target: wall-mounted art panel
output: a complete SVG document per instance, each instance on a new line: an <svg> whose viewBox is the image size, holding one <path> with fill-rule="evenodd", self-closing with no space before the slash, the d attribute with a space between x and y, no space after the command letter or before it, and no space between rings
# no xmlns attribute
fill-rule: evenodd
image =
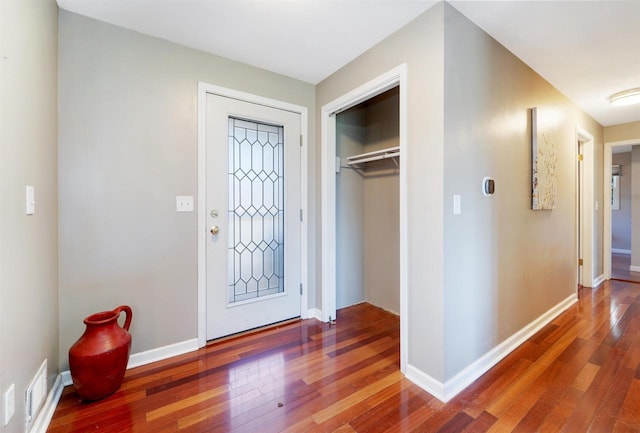
<svg viewBox="0 0 640 433"><path fill-rule="evenodd" d="M546 112L535 107L531 109L532 140L532 210L546 210L555 209L557 192L557 175L556 171L557 163L557 153L556 149L557 133L557 120L553 113Z"/></svg>

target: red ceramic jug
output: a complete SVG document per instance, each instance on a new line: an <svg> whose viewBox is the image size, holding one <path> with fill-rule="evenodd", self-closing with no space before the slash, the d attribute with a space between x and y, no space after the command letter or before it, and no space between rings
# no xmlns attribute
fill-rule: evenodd
<svg viewBox="0 0 640 433"><path fill-rule="evenodd" d="M120 306L112 311L99 312L88 316L84 321L86 328L84 333L79 339L69 350L69 363L72 380L78 394L82 399L91 401L101 399L115 392L120 386L124 377L130 353L131 343L131 336L128 332L132 318L132 309L128 306ZM120 327L117 321L122 311L126 313L124 327Z"/></svg>

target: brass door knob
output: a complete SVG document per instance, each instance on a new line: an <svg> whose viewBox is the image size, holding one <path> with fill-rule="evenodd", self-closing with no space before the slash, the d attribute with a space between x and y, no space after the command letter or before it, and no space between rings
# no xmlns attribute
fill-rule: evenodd
<svg viewBox="0 0 640 433"><path fill-rule="evenodd" d="M210 231L212 235L217 235L219 232L219 228L218 226L215 226L211 227Z"/></svg>

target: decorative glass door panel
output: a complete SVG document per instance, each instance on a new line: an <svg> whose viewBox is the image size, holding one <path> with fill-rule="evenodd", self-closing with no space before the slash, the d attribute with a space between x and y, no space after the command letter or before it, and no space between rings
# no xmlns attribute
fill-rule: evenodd
<svg viewBox="0 0 640 433"><path fill-rule="evenodd" d="M228 302L232 303L250 300L284 292L284 163L283 159L284 131L283 127L239 119L231 117L229 121L229 203L228 207L229 229L229 277Z"/></svg>

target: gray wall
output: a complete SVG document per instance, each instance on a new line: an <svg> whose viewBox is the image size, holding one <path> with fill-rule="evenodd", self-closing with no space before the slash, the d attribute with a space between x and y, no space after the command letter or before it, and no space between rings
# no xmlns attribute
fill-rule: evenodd
<svg viewBox="0 0 640 433"><path fill-rule="evenodd" d="M610 142L632 140L636 140L640 141L640 121L634 122L616 125L608 126L604 128L604 142Z"/></svg>
<svg viewBox="0 0 640 433"><path fill-rule="evenodd" d="M61 368L66 368L66 352L83 331L82 319L89 314L128 303L135 315L131 326L134 353L196 338L197 332L197 213L175 213L175 195L197 196L197 86L200 81L306 106L310 111L310 154L314 155L314 86L67 12L61 10L59 26L60 62L59 68L60 116L59 146L60 248L60 348ZM315 166L310 164L310 189L315 188ZM315 243L312 236L309 244L310 260L314 260ZM315 211L311 194L310 215ZM315 278L311 267L310 277Z"/></svg>
<svg viewBox="0 0 640 433"><path fill-rule="evenodd" d="M612 249L625 250L631 251L631 235L632 225L631 203L632 177L631 152L626 152L622 153L616 153L612 154L612 165L620 165L622 174L619 178L618 188L620 193L619 210L611 210L612 244L611 242Z"/></svg>
<svg viewBox="0 0 640 433"><path fill-rule="evenodd" d="M57 144L57 6L54 0L2 0L0 6L0 206L0 391L4 393L11 384L15 384L16 413L8 425L1 431L9 433L23 432L25 420L24 396L26 388L44 360L48 359L49 389L58 373L58 265ZM25 216L25 185L35 186L35 215Z"/></svg>
<svg viewBox="0 0 640 433"><path fill-rule="evenodd" d="M581 111L541 77L488 35L447 4L445 8L445 128L444 177L445 221L444 225L446 378L450 378L474 361L576 291L577 258L576 247L576 125L595 136L595 200L602 203L602 127ZM556 209L549 211L531 211L531 127L529 113L531 107L556 112L558 116L557 154L558 192ZM599 254L595 258L594 275L602 274L602 206L595 214L596 234L595 247ZM481 182L484 176L494 177L496 184L495 196L487 197L481 194ZM462 195L462 214L451 214L453 194Z"/></svg>
<svg viewBox="0 0 640 433"><path fill-rule="evenodd" d="M392 159L388 159L378 162L369 163L365 185L365 209L364 228L365 274L364 278L367 302L396 313L400 311L400 266L399 173ZM399 89L395 88L373 99L367 106L367 123L366 152L399 146Z"/></svg>

